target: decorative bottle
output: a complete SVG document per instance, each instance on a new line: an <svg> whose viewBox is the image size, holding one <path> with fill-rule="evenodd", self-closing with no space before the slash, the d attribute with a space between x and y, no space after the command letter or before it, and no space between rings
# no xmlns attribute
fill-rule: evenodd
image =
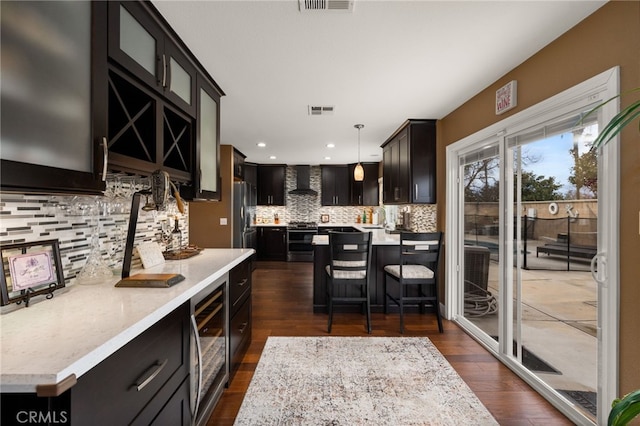
<svg viewBox="0 0 640 426"><path fill-rule="evenodd" d="M179 220L178 216L175 216L174 224L174 228L172 232L171 233L171 251L177 251L181 249L182 245L182 233L179 227Z"/></svg>

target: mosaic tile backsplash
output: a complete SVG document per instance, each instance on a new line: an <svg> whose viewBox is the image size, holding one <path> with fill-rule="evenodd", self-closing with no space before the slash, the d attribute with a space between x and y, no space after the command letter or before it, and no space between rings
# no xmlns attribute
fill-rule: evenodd
<svg viewBox="0 0 640 426"><path fill-rule="evenodd" d="M40 241L54 238L59 241L63 271L67 285L74 283L77 274L82 270L92 249L91 239L94 233L98 232L100 255L104 263L113 270L115 275L119 275L122 267L123 252L127 231L131 199L122 199L115 203L106 197L90 196L58 196L3 193L0 196L0 243L5 244ZM173 212L170 207L165 213L140 211L137 225L134 245L144 242L155 241L162 242L163 229L174 229ZM188 214L178 220L184 242L188 241ZM135 255L132 268L140 267L139 259Z"/></svg>
<svg viewBox="0 0 640 426"><path fill-rule="evenodd" d="M379 215L380 224L383 224L384 218L395 223L400 211L407 210L411 212L412 218L411 230L416 231L427 232L436 230L436 205L376 206L357 207L353 206L341 206L337 207L321 205L321 166L311 166L310 173L310 188L318 192L319 196L289 194L288 191L296 188L296 170L294 166L288 166L286 173L286 206L257 206L256 216L266 223L272 223L276 213L282 223L295 221L316 222L321 222L321 215L329 215L330 223L340 224L355 223L358 216L362 218L363 208L373 208Z"/></svg>
<svg viewBox="0 0 640 426"><path fill-rule="evenodd" d="M67 285L73 284L78 273L82 270L92 249L92 236L98 232L100 256L105 264L119 276L122 265L123 250L126 238L131 198L115 199L111 197L31 195L10 193L0 193L0 244L6 244L58 239L60 247L64 276ZM329 215L329 223L342 224L355 223L358 216L362 217L363 207L339 207L321 206L321 196L293 195L287 193L286 207L276 207L258 206L256 214L266 222L272 222L275 214L279 216L281 223L296 221L320 221L321 215ZM380 224L384 224L385 217L388 222L395 222L400 211L409 210L412 215L412 231L436 231L436 205L410 205L405 206L368 206L379 214ZM140 211L134 245L152 241L163 242L163 232L174 227L175 203L164 213ZM319 166L311 166L310 187L321 193L321 174ZM290 165L287 169L286 192L296 187L296 168ZM188 210L179 220L183 243L188 243ZM132 268L140 267L139 259L134 255Z"/></svg>

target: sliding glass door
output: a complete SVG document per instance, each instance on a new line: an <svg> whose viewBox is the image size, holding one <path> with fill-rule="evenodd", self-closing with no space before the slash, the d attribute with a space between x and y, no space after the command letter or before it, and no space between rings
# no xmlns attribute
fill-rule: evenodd
<svg viewBox="0 0 640 426"><path fill-rule="evenodd" d="M597 284L590 272L591 261L597 253L598 183L596 155L589 149L597 133L596 115L584 121L581 116L588 107L506 136L505 210L506 224L506 242L513 242L513 247L505 253L508 283L512 288L513 356L518 363L555 391L584 416L596 423L597 413L597 311L598 299Z"/></svg>
<svg viewBox="0 0 640 426"><path fill-rule="evenodd" d="M501 283L499 279L498 262L500 255L499 232L500 206L500 182L501 166L498 139L491 139L479 144L478 149L473 150L460 157L460 172L463 177L460 190L463 197L463 278L463 306L462 315L488 336L497 342L499 333L498 309Z"/></svg>
<svg viewBox="0 0 640 426"><path fill-rule="evenodd" d="M447 148L448 198L447 202L448 246L453 248L447 259L447 313L577 424L597 424L605 419L617 386L617 326L615 307L617 292L616 264L617 216L612 203L617 203L617 170L612 170L618 150L608 147L599 154L590 149L600 124L611 111L604 110L597 114L586 114L617 86L617 74L608 73L589 81Z"/></svg>

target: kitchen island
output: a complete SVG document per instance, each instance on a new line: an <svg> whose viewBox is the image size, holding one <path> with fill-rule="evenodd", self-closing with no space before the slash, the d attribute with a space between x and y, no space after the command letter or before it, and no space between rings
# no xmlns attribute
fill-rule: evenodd
<svg viewBox="0 0 640 426"><path fill-rule="evenodd" d="M372 232L372 272L370 284L371 312L383 312L385 299L384 286L384 265L398 263L399 259L399 234L386 233L384 229L377 229L367 225L357 225L353 227L360 232ZM313 312L327 312L327 276L325 268L329 263L329 235L318 235L313 238L314 250L314 267ZM360 307L356 305L340 305L335 309L354 311L359 311ZM389 309L396 310L392 303Z"/></svg>
<svg viewBox="0 0 640 426"><path fill-rule="evenodd" d="M228 274L233 268L249 259L255 251L251 249L207 249L190 259L171 261L143 271L161 274L178 273L184 276L185 280L169 288L116 288L117 276L94 285L75 284L56 292L52 299L36 298L28 308L23 308L0 315L0 389L3 394L35 394L46 397L56 397L81 384L84 376L91 377L92 370L113 355L122 352L133 340L138 341L159 324L168 328L173 327L178 337L177 344L186 343L174 350L183 369L189 370L189 303L194 296ZM151 344L162 346L162 328ZM174 327L166 321L174 317L184 324ZM144 355L148 350L146 346L133 357ZM117 370L126 370L127 362L118 365ZM112 401L94 401L108 407ZM130 383L135 383L137 376L133 376Z"/></svg>

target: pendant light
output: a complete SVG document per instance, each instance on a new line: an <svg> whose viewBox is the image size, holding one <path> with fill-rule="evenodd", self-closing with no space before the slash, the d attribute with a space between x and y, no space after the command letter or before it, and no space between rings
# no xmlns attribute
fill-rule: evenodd
<svg viewBox="0 0 640 426"><path fill-rule="evenodd" d="M360 130L365 126L362 124L357 124L353 126L358 129L358 162L355 168L354 169L354 180L357 181L363 181L364 179L364 171L363 167L360 162Z"/></svg>

